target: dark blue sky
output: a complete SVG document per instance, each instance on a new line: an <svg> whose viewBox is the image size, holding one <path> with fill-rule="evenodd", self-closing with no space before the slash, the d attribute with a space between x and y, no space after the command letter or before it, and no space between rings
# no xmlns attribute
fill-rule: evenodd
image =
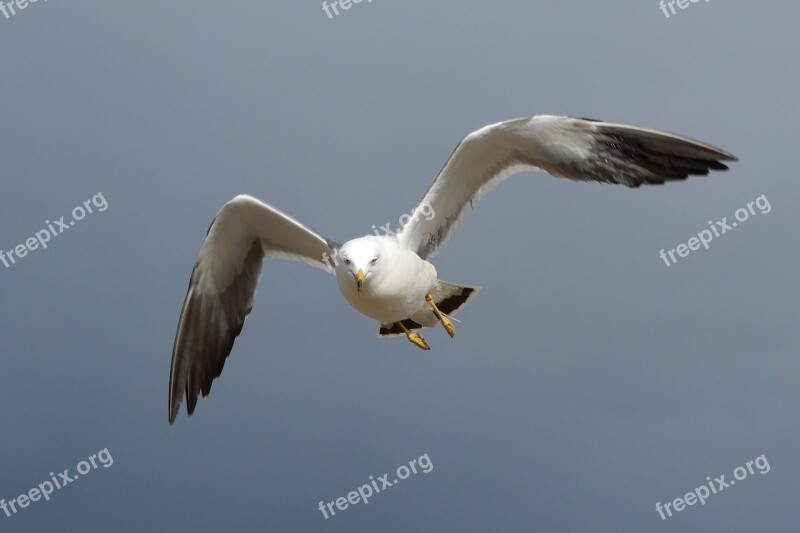
<svg viewBox="0 0 800 533"><path fill-rule="evenodd" d="M799 182L795 163L800 82L797 2L699 1L667 19L656 2L376 1L356 4L331 20L316 1L270 2L35 2L0 23L0 249L8 252L89 201L94 211L7 268L1 262L0 499L11 500L106 449L114 464L96 468L8 518L0 510L0 531L787 531L797 525L799 405L797 242ZM742 158L728 173L640 190L554 179L542 173L516 176L484 198L434 262L442 279L484 288L462 314L453 340L440 329L425 334L433 350L421 352L403 339L378 340L374 323L349 307L325 272L297 263L270 260L265 267L254 309L210 397L199 402L195 415L167 424L167 384L174 331L195 257L218 207L238 193L254 194L342 242L409 213L463 134L499 120L544 113L586 116L664 129L719 145ZM759 214L668 268L658 256L764 194L772 211ZM662 522L654 506L673 500L763 454L771 466ZM317 503L334 500L426 454L434 466L326 520ZM102 212L91 201L99 192L108 203Z"/></svg>

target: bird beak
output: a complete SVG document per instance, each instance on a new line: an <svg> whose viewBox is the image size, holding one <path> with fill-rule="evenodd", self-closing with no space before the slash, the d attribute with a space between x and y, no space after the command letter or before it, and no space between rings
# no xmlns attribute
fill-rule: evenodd
<svg viewBox="0 0 800 533"><path fill-rule="evenodd" d="M357 286L357 291L359 296L360 296L362 292L362 288L365 277L364 273L362 269L359 269L357 273L354 276Z"/></svg>

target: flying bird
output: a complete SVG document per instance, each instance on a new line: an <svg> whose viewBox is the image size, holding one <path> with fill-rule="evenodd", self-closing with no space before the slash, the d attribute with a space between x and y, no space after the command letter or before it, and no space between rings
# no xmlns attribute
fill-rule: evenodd
<svg viewBox="0 0 800 533"><path fill-rule="evenodd" d="M542 170L554 176L575 180L621 184L632 188L686 179L689 175L706 175L712 170L728 170L721 161L737 161L733 154L705 143L661 131L591 119L544 115L505 121L483 127L463 138L400 231L356 238L340 244L280 210L251 196L239 195L224 205L215 217L197 257L179 319L172 355L169 384L169 422L173 424L185 394L189 416L194 412L199 394L207 396L252 308L264 257L279 257L302 261L334 274L343 297L359 312L378 321L378 336L403 335L418 348L430 349L418 329L441 325L451 338L456 334L451 318L473 298L479 288L440 281L434 265L429 260L447 240L476 201L504 178L521 171Z"/></svg>

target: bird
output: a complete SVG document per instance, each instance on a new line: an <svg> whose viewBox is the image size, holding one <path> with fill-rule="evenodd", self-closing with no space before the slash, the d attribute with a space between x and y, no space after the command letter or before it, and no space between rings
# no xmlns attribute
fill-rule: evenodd
<svg viewBox="0 0 800 533"><path fill-rule="evenodd" d="M223 205L213 220L197 256L179 318L172 354L169 382L169 424L174 423L185 395L188 416L193 415L199 395L208 396L213 381L218 378L251 309L265 258L284 258L305 262L333 274L344 299L360 313L377 321L379 337L403 336L420 349L431 349L419 329L441 325L451 338L456 334L451 318L471 301L481 287L453 284L439 280L435 266L429 261L449 238L478 199L505 178L523 171L541 171L570 180L619 184L632 188L660 184L729 169L722 161L738 161L734 154L699 141L662 131L594 119L563 116L539 115L493 123L470 133L462 139L399 231L358 237L339 244L303 222L250 195L239 195Z"/></svg>

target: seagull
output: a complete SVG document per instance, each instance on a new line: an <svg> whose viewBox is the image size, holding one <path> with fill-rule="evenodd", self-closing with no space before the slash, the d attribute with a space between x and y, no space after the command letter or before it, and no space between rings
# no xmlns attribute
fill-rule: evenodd
<svg viewBox="0 0 800 533"><path fill-rule="evenodd" d="M542 170L554 176L573 180L620 184L631 188L687 179L691 175L706 175L711 171L729 169L722 161L737 161L733 154L705 143L662 131L584 118L542 115L505 121L482 127L462 139L400 231L359 237L340 244L271 205L247 195L238 195L220 209L210 226L196 260L178 322L171 363L169 385L169 423L173 424L185 394L188 416L194 412L199 395L208 396L213 380L220 376L225 362L252 308L264 258L275 257L303 261L335 275L341 294L354 309L378 322L379 337L402 335L423 350L430 348L418 329L441 325L451 338L456 334L451 318L475 296L479 287L452 284L439 280L436 268L429 260L446 241L475 202L503 179L518 172Z"/></svg>

